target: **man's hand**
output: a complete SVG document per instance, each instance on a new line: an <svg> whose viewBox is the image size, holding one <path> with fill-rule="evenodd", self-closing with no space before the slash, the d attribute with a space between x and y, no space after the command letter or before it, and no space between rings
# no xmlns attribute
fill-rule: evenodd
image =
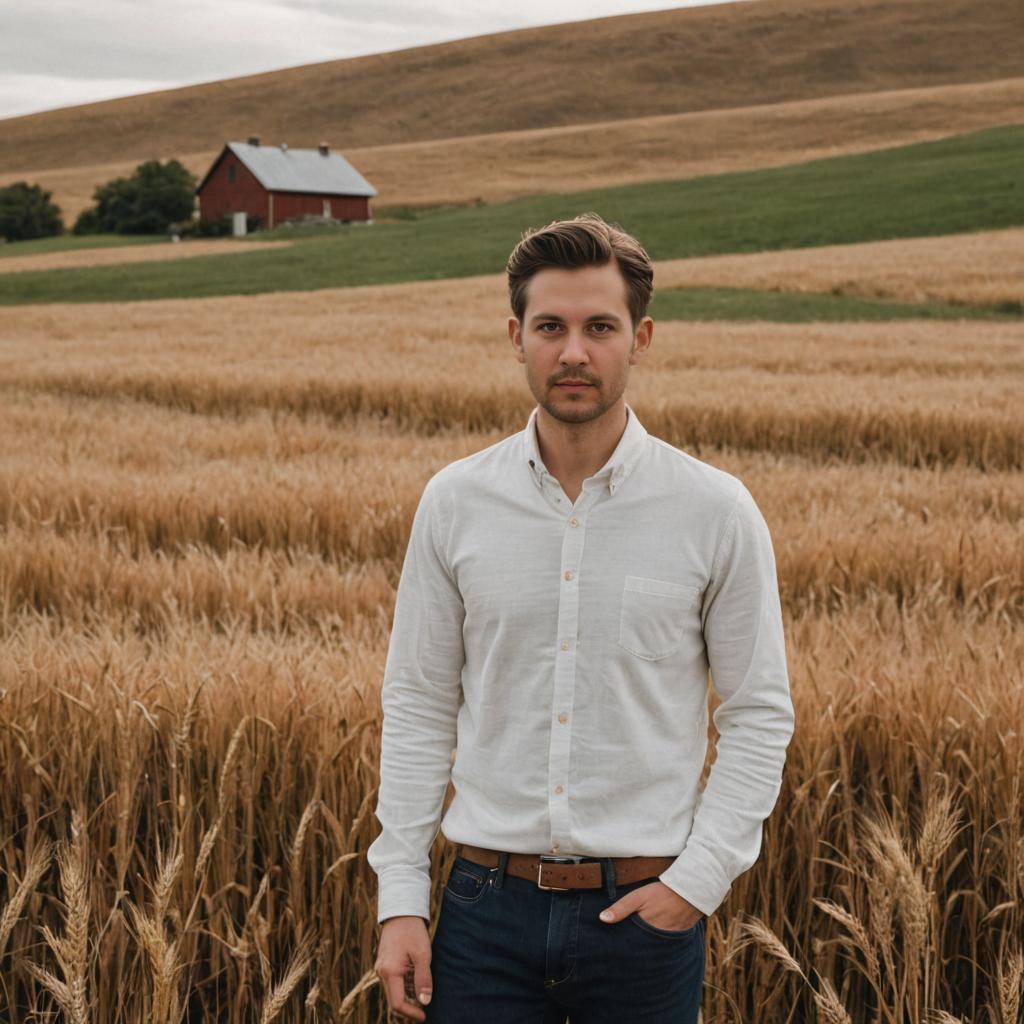
<svg viewBox="0 0 1024 1024"><path fill-rule="evenodd" d="M431 959L431 944L425 919L418 916L394 916L383 921L375 969L385 991L390 1011L401 1019L423 1022L427 1018L421 1006L429 1002L432 989L432 982L429 966ZM412 981L412 997L406 995L406 977ZM418 996L419 1004L409 1001Z"/></svg>
<svg viewBox="0 0 1024 1024"><path fill-rule="evenodd" d="M693 926L705 915L680 895L659 880L637 888L624 895L599 915L602 921L617 922L624 919L635 911L641 911L640 918L657 928L668 930L683 930Z"/></svg>

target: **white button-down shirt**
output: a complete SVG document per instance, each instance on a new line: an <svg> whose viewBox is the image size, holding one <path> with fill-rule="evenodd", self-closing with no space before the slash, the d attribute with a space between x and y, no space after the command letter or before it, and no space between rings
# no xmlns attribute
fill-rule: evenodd
<svg viewBox="0 0 1024 1024"><path fill-rule="evenodd" d="M659 879L704 913L712 914L760 851L763 822L775 805L793 722L775 563L768 527L748 490L738 479L647 433L628 403L626 428L612 455L572 503L540 459L534 409L524 430L441 469L426 484L416 511L400 579L382 689L383 725L377 817L383 830L367 850L378 879L378 923L394 915L430 916L430 850L440 827L448 840L513 852L613 856L668 855L676 858ZM709 670L721 704L714 710L718 751L703 793L698 787L707 749ZM440 820L449 777L456 793Z"/></svg>

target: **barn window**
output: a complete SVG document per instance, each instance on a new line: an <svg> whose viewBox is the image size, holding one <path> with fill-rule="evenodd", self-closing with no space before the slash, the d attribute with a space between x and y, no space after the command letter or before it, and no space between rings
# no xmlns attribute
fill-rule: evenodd
<svg viewBox="0 0 1024 1024"><path fill-rule="evenodd" d="M228 168L228 179L229 183L236 183L236 165L232 164Z"/></svg>

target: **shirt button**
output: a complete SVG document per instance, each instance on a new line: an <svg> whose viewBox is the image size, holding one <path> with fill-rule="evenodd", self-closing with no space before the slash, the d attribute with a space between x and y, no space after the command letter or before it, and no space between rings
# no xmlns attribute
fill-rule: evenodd
<svg viewBox="0 0 1024 1024"><path fill-rule="evenodd" d="M572 570L567 570L564 575L566 580L572 580L574 575Z"/></svg>
<svg viewBox="0 0 1024 1024"><path fill-rule="evenodd" d="M564 651L568 650L570 645L568 640L563 640L561 644L561 649Z"/></svg>
<svg viewBox="0 0 1024 1024"><path fill-rule="evenodd" d="M555 788L555 794L559 794L563 792L563 786L558 784Z"/></svg>
<svg viewBox="0 0 1024 1024"><path fill-rule="evenodd" d="M567 722L568 718L567 713L563 712L558 715L558 721L563 724Z"/></svg>
<svg viewBox="0 0 1024 1024"><path fill-rule="evenodd" d="M580 524L578 518L574 516L569 520L571 527L576 527Z"/></svg>

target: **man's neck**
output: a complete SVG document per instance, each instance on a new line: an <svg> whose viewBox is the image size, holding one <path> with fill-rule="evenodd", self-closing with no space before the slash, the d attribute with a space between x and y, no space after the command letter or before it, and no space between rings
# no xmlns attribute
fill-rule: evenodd
<svg viewBox="0 0 1024 1024"><path fill-rule="evenodd" d="M596 419L581 423L567 423L554 418L543 407L539 408L536 423L538 448L545 467L561 483L567 494L572 490L577 492L583 481L601 469L615 450L624 432L628 420L624 399L620 401Z"/></svg>

